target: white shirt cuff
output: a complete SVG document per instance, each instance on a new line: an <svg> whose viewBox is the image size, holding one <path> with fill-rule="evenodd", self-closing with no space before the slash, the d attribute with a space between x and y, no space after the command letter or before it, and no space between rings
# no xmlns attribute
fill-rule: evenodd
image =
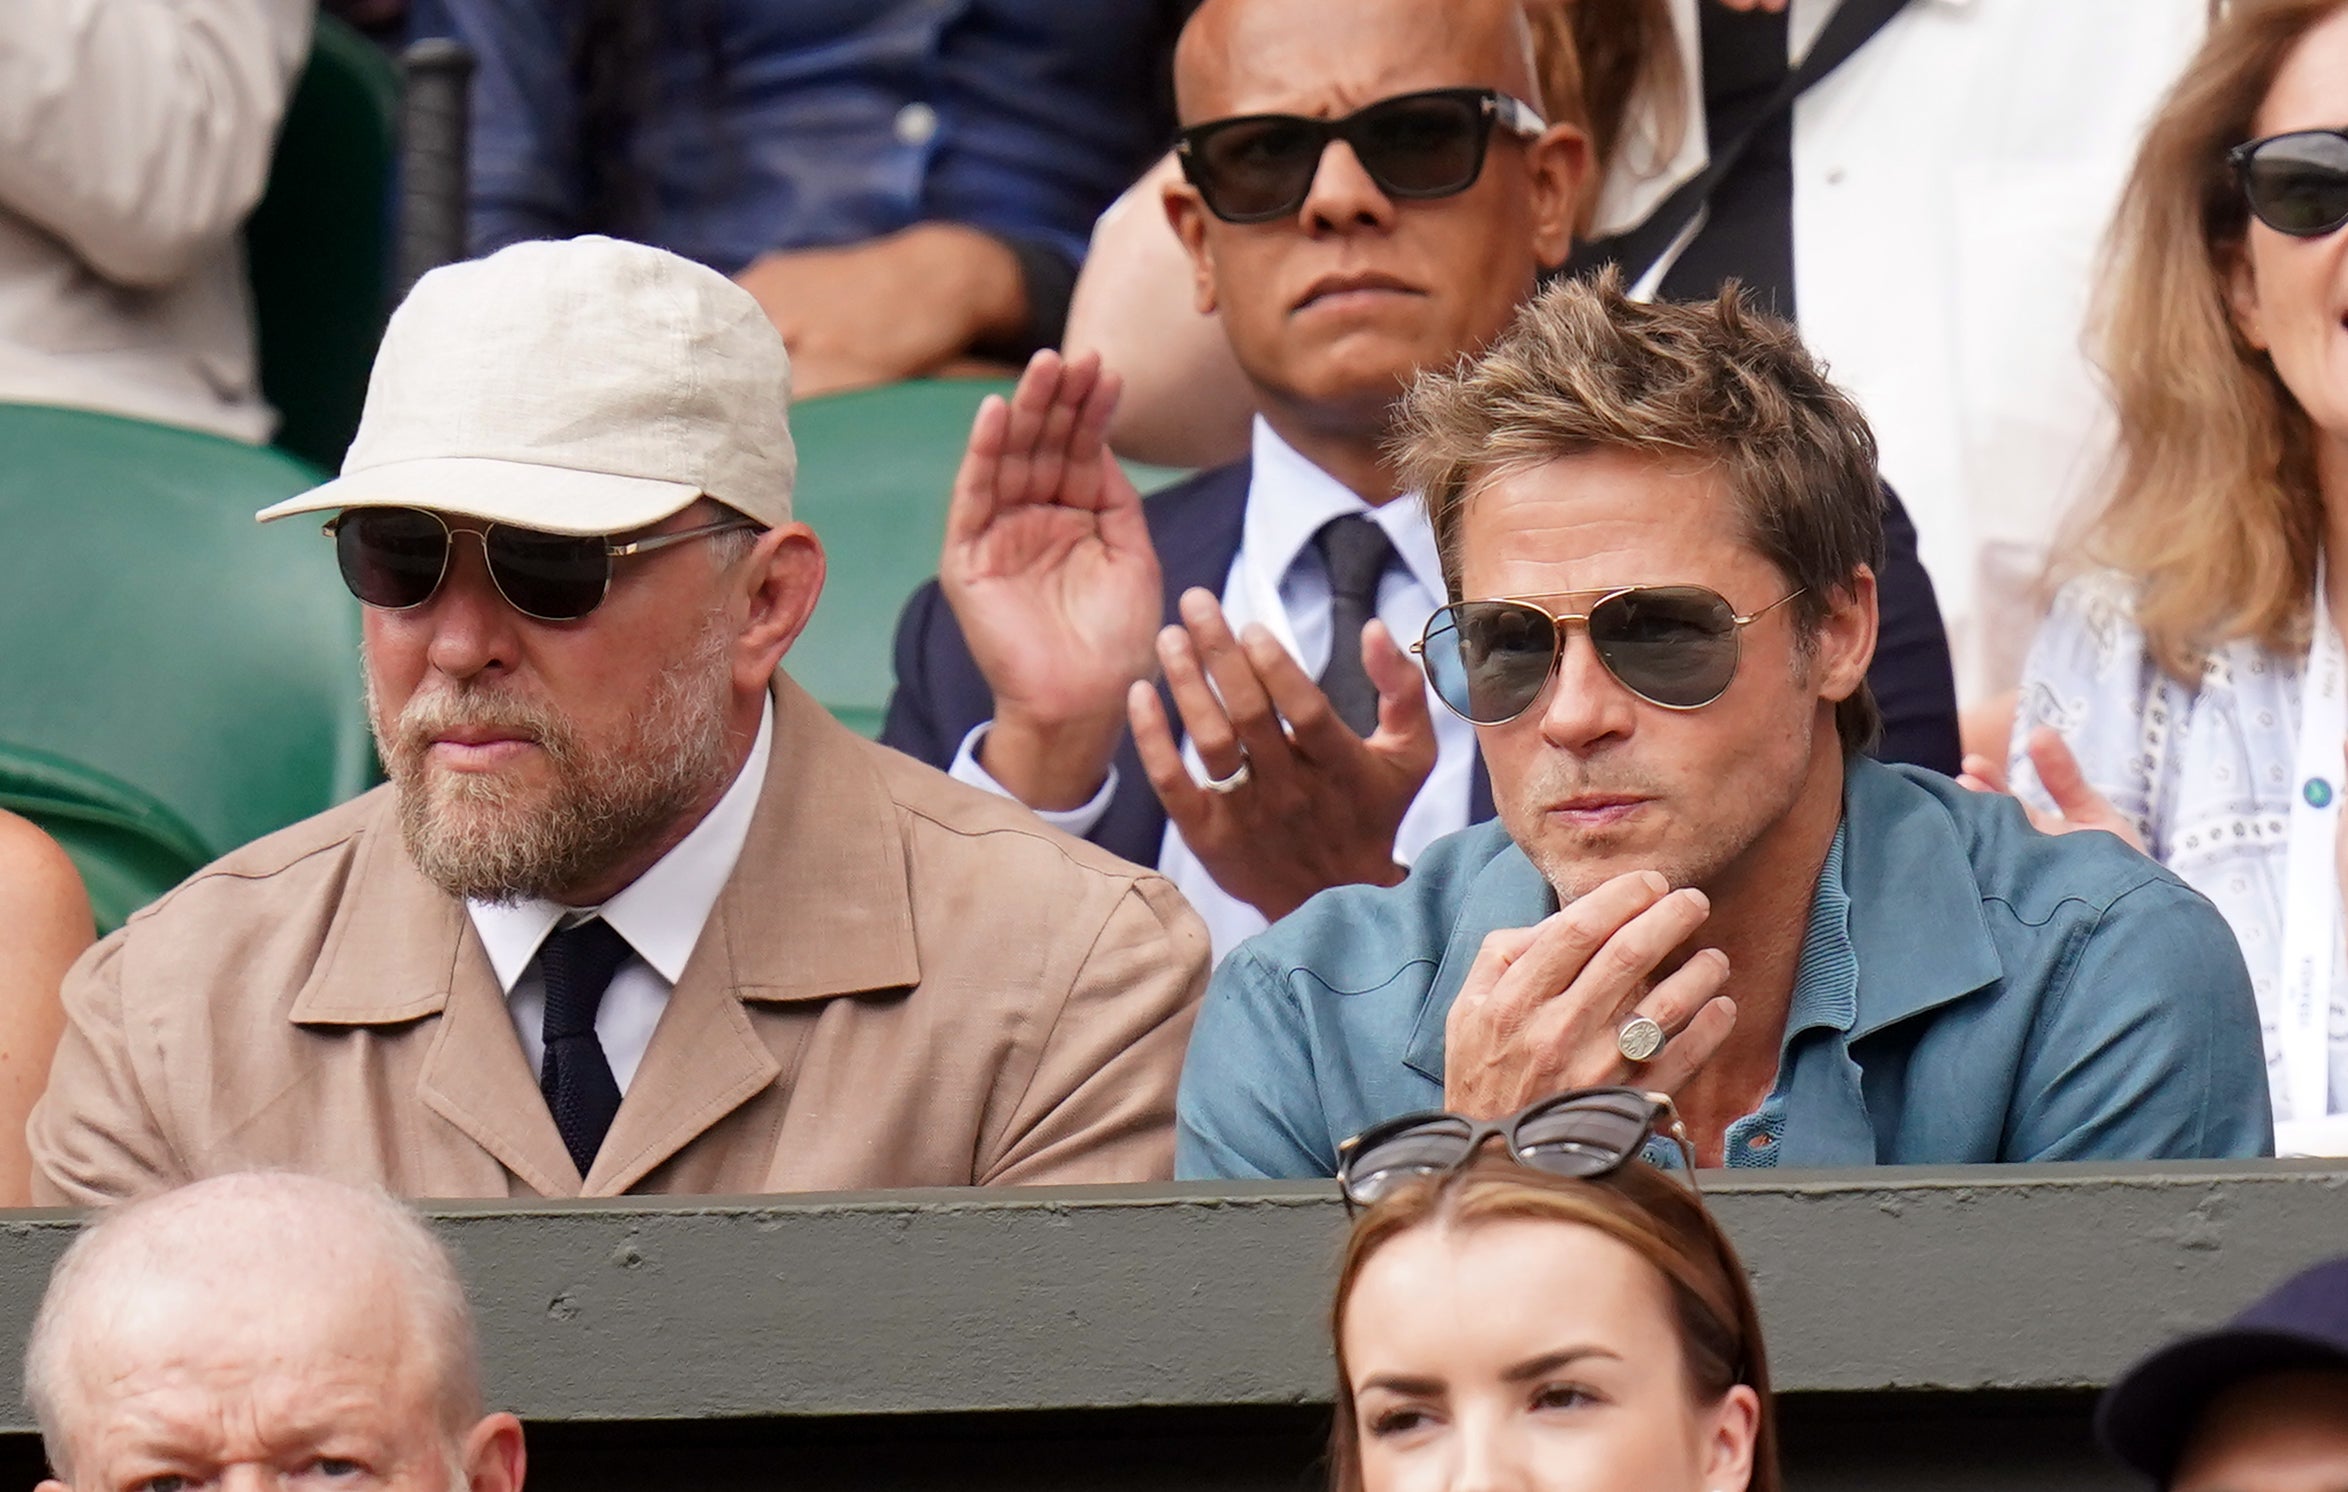
<svg viewBox="0 0 2348 1492"><path fill-rule="evenodd" d="M1088 802L1076 808L1067 810L1032 809L1045 823L1077 838L1086 838L1104 816L1120 780L1116 766L1112 763L1100 788ZM992 721L976 725L964 738L949 769L949 775L955 780L1005 798L1016 798L1013 794L994 779L980 764L978 752Z"/></svg>

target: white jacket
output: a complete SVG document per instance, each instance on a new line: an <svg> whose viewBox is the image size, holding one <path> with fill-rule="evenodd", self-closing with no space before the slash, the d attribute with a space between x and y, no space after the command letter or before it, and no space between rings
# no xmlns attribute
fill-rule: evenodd
<svg viewBox="0 0 2348 1492"><path fill-rule="evenodd" d="M1915 0L1796 105L1793 142L1795 299L1803 338L1867 412L1882 447L1884 471L1912 515L1950 632L1961 697L1976 698L2015 685L2041 608L2037 587L2058 521L2100 481L2108 456L2111 420L2081 340L2100 244L2146 123L2206 32L2210 0ZM1633 225L1706 162L1700 87L1679 154L1661 174L1613 170L1599 207L1598 233ZM1838 0L1790 0L1789 51L1798 60L1824 25ZM1700 77L1695 0L1674 0L1689 76Z"/></svg>
<svg viewBox="0 0 2348 1492"><path fill-rule="evenodd" d="M263 191L281 115L309 51L313 0L0 0L0 400L85 407L261 441L275 422L260 394L240 230Z"/></svg>

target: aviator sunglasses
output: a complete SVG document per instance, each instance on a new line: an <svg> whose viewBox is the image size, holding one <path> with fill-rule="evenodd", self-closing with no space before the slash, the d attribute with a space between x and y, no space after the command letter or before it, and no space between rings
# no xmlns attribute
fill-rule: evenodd
<svg viewBox="0 0 2348 1492"><path fill-rule="evenodd" d="M1538 700L1562 657L1568 623L1582 622L1604 669L1630 692L1651 703L1675 710L1691 710L1717 701L1733 680L1740 660L1742 630L1800 594L1799 588L1749 614L1739 615L1724 597L1700 585L1629 586L1611 591L1564 593L1599 597L1584 613L1553 613L1528 597L1455 602L1434 612L1413 651L1421 657L1439 700L1456 714L1476 725L1502 725L1525 713Z"/></svg>
<svg viewBox="0 0 2348 1492"><path fill-rule="evenodd" d="M1388 1119L1341 1145L1337 1180L1350 1210L1366 1208L1413 1180L1450 1172L1468 1164L1487 1140L1499 1138L1515 1163L1549 1174L1582 1180L1607 1175L1641 1154L1650 1139L1661 1133L1678 1146L1691 1187L1695 1170L1694 1149L1669 1097L1622 1087L1571 1090L1539 1101L1510 1117L1486 1123L1439 1111Z"/></svg>
<svg viewBox="0 0 2348 1492"><path fill-rule="evenodd" d="M1294 214L1306 200L1329 141L1345 140L1377 187L1393 198L1430 199L1462 193L1479 178L1494 127L1527 139L1539 137L1549 126L1528 104L1495 89L1462 87L1422 91L1390 97L1334 120L1287 114L1237 116L1203 123L1180 131L1175 148L1184 174L1216 217L1232 223L1259 223Z"/></svg>
<svg viewBox="0 0 2348 1492"><path fill-rule="evenodd" d="M492 522L478 530L490 579L503 599L519 613L541 622L570 622L586 617L606 598L614 561L725 532L760 527L754 520L740 516L623 543L602 535L560 535ZM366 605L389 610L411 610L433 599L451 566L455 532L437 512L412 507L350 508L324 525L324 532L335 540L339 569L350 592Z"/></svg>
<svg viewBox="0 0 2348 1492"><path fill-rule="evenodd" d="M2348 130L2324 129L2284 133L2247 142L2232 149L2227 155L2252 213L2271 229L2289 236L2309 238L2326 236L2348 223Z"/></svg>

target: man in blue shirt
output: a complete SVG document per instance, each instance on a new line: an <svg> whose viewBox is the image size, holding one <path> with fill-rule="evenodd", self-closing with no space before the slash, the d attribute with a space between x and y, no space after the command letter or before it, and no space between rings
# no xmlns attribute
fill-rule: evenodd
<svg viewBox="0 0 2348 1492"><path fill-rule="evenodd" d="M473 252L530 239L605 233L662 246L739 279L785 332L798 396L934 372L970 352L1013 360L1056 341L1093 220L1164 147L1173 127L1169 58L1190 0L419 0L411 21L415 34L454 34L477 54L471 138Z"/></svg>
<svg viewBox="0 0 2348 1492"><path fill-rule="evenodd" d="M1232 955L1217 973L1190 1048L1179 1104L1178 1175L1329 1175L1346 1136L1413 1109L1496 1117L1564 1088L1617 1083L1673 1093L1705 1165L1755 1166L2263 1155L2273 1146L2258 1023L2243 960L2218 912L2170 874L2108 835L2040 836L2011 801L1860 755L1878 725L1866 687L1883 542L1874 443L1863 418L1784 327L1739 303L1635 305L1613 275L1545 292L1477 365L1422 380L1404 406L1402 463L1429 507L1452 603L1430 622L1421 653L1440 700L1475 724L1499 818L1437 842L1398 887L1330 890Z"/></svg>

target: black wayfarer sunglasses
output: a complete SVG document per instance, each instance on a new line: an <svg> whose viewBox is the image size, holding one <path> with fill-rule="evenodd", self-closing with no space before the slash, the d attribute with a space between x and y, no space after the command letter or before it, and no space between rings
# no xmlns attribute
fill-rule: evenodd
<svg viewBox="0 0 2348 1492"><path fill-rule="evenodd" d="M2348 130L2323 129L2289 132L2250 141L2233 148L2227 155L2251 212L2268 227L2292 237L2323 237L2348 224Z"/></svg>
<svg viewBox="0 0 2348 1492"><path fill-rule="evenodd" d="M1798 589L1744 616L1716 592L1694 585L1639 586L1545 598L1509 598L1456 602L1434 612L1413 651L1420 655L1439 700L1454 713L1476 725L1503 725L1533 708L1562 657L1568 623L1584 623L1602 666L1632 694L1667 709L1688 710L1710 704L1726 691L1739 665L1743 629L1802 593ZM1553 613L1537 602L1583 595L1598 597L1583 613Z"/></svg>
<svg viewBox="0 0 2348 1492"><path fill-rule="evenodd" d="M1694 1186L1695 1159L1691 1142L1669 1096L1626 1088L1593 1088L1568 1091L1539 1101L1505 1119L1483 1122L1444 1112L1413 1114L1386 1121L1343 1143L1337 1177L1349 1209L1366 1208L1408 1182L1465 1167L1489 1139L1500 1138L1514 1162L1545 1173L1570 1178L1594 1178L1611 1173L1641 1154L1649 1140L1660 1133L1671 1139L1681 1152L1688 1184Z"/></svg>
<svg viewBox="0 0 2348 1492"><path fill-rule="evenodd" d="M1395 198L1430 199L1462 193L1479 178L1494 127L1530 140L1549 128L1537 112L1519 99L1493 89L1461 87L1414 92L1383 99L1336 120L1286 114L1260 114L1213 120L1180 131L1175 149L1184 174L1216 217L1232 223L1260 223L1295 213L1307 198L1325 150L1331 140L1345 140L1379 189Z"/></svg>
<svg viewBox="0 0 2348 1492"><path fill-rule="evenodd" d="M607 596L614 559L650 552L724 532L762 527L755 520L740 516L622 543L603 535L560 535L493 522L477 530L492 583L507 603L525 616L545 622L574 622L590 614ZM408 610L428 603L442 585L452 560L455 532L441 515L425 508L349 508L324 525L324 533L335 540L339 568L348 588L361 602L384 610Z"/></svg>

